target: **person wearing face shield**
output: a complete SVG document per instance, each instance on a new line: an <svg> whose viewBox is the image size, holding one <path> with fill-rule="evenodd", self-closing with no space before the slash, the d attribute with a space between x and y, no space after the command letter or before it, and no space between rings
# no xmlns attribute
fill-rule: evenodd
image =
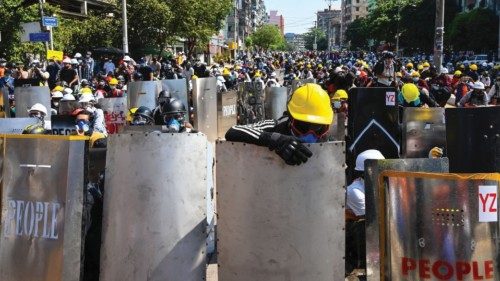
<svg viewBox="0 0 500 281"><path fill-rule="evenodd" d="M45 128L45 123L44 119L47 115L47 108L43 105L39 103L35 103L32 107L28 109L28 114L30 118L35 118L37 119L37 123L32 125L27 126L23 131L22 134L47 134L48 132Z"/></svg>
<svg viewBox="0 0 500 281"><path fill-rule="evenodd" d="M166 90L162 90L159 94L157 101L157 105L155 109L153 110L153 114L154 124L157 125L163 125L165 124L163 116L163 107L166 103L170 103L170 101L172 97L170 93Z"/></svg>
<svg viewBox="0 0 500 281"><path fill-rule="evenodd" d="M83 94L79 100L80 108L92 114L92 126L94 131L102 134L106 137L108 135L105 122L104 111L96 105L96 101L92 93L87 94Z"/></svg>
<svg viewBox="0 0 500 281"><path fill-rule="evenodd" d="M182 101L178 100L179 99L172 98L169 103L165 102L162 108L164 123L167 127L167 132L172 133L179 133L188 132L186 133L194 132L193 127L190 123L185 121L187 112L186 108Z"/></svg>
<svg viewBox="0 0 500 281"><path fill-rule="evenodd" d="M134 126L138 126L153 125L153 114L151 110L145 106L141 106L133 113L132 118L131 125Z"/></svg>
<svg viewBox="0 0 500 281"><path fill-rule="evenodd" d="M312 157L312 152L302 143L316 143L325 140L334 115L327 92L323 90L321 86L313 83L308 83L298 88L291 96L287 106L287 110L282 117L277 120L265 120L254 124L246 125L235 125L226 132L225 137L227 141L240 142L248 143L267 147L272 151L279 155L288 165L300 165L307 162L308 158Z"/></svg>

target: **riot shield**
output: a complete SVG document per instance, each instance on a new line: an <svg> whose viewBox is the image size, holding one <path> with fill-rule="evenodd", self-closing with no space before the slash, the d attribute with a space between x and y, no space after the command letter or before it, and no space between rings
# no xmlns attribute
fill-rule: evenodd
<svg viewBox="0 0 500 281"><path fill-rule="evenodd" d="M186 134L135 133L131 134L116 134L109 137L107 154L103 219L103 242L101 250L101 271L100 280L106 281L113 280L134 281L144 279L146 275L148 280L197 281L205 277L206 202L207 174L213 163L207 163L207 138L201 134Z"/></svg>
<svg viewBox="0 0 500 281"><path fill-rule="evenodd" d="M287 92L287 87L267 87L265 93L266 91L265 98L265 119L279 119L287 109L287 103L288 99Z"/></svg>
<svg viewBox="0 0 500 281"><path fill-rule="evenodd" d="M255 123L264 120L264 92L261 83L251 82L244 82L239 85L238 96L238 124L242 125Z"/></svg>
<svg viewBox="0 0 500 281"><path fill-rule="evenodd" d="M369 149L378 149L387 158L399 158L400 152L400 134L398 112L397 90L393 88L354 88L349 91L348 109L348 136L349 136L347 156L347 163L350 172L353 170L356 158L359 153Z"/></svg>
<svg viewBox="0 0 500 281"><path fill-rule="evenodd" d="M76 118L75 116L65 115L53 115L51 118L51 131L53 135L71 135L75 133L76 133Z"/></svg>
<svg viewBox="0 0 500 281"><path fill-rule="evenodd" d="M316 79L301 79L299 80L294 80L292 81L292 85L290 90L289 95L293 94L297 88L298 88L303 85L309 83L316 83Z"/></svg>
<svg viewBox="0 0 500 281"><path fill-rule="evenodd" d="M47 115L45 118L46 121L50 121L51 115L51 98L50 91L48 87L16 87L14 91L16 107L16 117L28 117L28 109L35 104L39 103L45 106L47 110Z"/></svg>
<svg viewBox="0 0 500 281"><path fill-rule="evenodd" d="M344 266L343 262L344 248L344 204L345 192L343 188L345 183L344 158L345 146L343 142L336 142L308 145L314 156L301 166L288 166L274 153L263 147L229 142L217 142L216 147L217 168L216 172L218 229L218 246L219 280L224 281L237 280L241 281L310 280L320 281L344 279Z"/></svg>
<svg viewBox="0 0 500 281"><path fill-rule="evenodd" d="M80 103L77 101L60 101L59 105L58 114L61 115L71 115L76 109L80 108Z"/></svg>
<svg viewBox="0 0 500 281"><path fill-rule="evenodd" d="M156 81L141 81L137 82L132 82L128 83L127 90L127 95L128 103L125 104L130 108L128 109L143 106L145 106L152 110L156 107L157 99L158 95L161 90L161 85Z"/></svg>
<svg viewBox="0 0 500 281"><path fill-rule="evenodd" d="M1 118L0 121L0 134L22 134L23 131L27 126L37 124L39 119L35 118Z"/></svg>
<svg viewBox="0 0 500 281"><path fill-rule="evenodd" d="M170 79L168 80L162 80L160 81L161 85L161 90L166 90L170 92L173 98L174 98L178 99L182 101L186 107L187 110L190 107L189 103L187 85L186 79Z"/></svg>
<svg viewBox="0 0 500 281"><path fill-rule="evenodd" d="M500 174L479 174L471 175L414 173L386 171L382 175L380 198L381 212L380 227L384 229L380 242L385 251L381 252L381 265L380 280L499 280L500 276L498 261L500 255L497 198L499 192Z"/></svg>
<svg viewBox="0 0 500 281"><path fill-rule="evenodd" d="M20 135L18 136L7 136L4 140L4 157L2 195L2 217L0 247L0 280L5 281L34 280L50 280L79 281L81 268L82 211L85 165L86 138L31 135Z"/></svg>
<svg viewBox="0 0 500 281"><path fill-rule="evenodd" d="M444 108L404 108L403 117L403 137L402 146L403 150L402 157L407 158L427 158L430 150L434 147L439 147L444 149L446 145L446 133Z"/></svg>
<svg viewBox="0 0 500 281"><path fill-rule="evenodd" d="M365 216L366 238L366 258L367 280L372 281L384 280L379 278L380 274L380 252L379 235L380 231L378 222L380 218L379 213L380 207L379 195L380 189L378 180L381 173L388 170L405 171L416 171L434 173L446 173L449 169L448 158L432 159L400 159L378 160L369 160L365 161Z"/></svg>
<svg viewBox="0 0 500 281"><path fill-rule="evenodd" d="M9 95L9 91L7 87L2 87L4 88L0 88L0 118L10 117L10 112Z"/></svg>
<svg viewBox="0 0 500 281"><path fill-rule="evenodd" d="M128 109L127 104L127 99L124 97L117 98L103 98L99 99L98 103L103 111L104 113L106 127L108 134L113 134L118 133L123 126L125 126Z"/></svg>
<svg viewBox="0 0 500 281"><path fill-rule="evenodd" d="M230 90L230 91L218 93L217 97L218 99L217 108L218 122L217 120L218 132L218 138L224 138L227 131L233 126L237 124L237 90Z"/></svg>
<svg viewBox="0 0 500 281"><path fill-rule="evenodd" d="M193 104L195 112L194 123L194 128L206 135L209 141L214 142L217 138L218 131L217 130L217 90L216 92L217 82L215 76L210 78L200 78L193 80Z"/></svg>
<svg viewBox="0 0 500 281"><path fill-rule="evenodd" d="M456 173L495 172L500 171L500 107L494 107L470 108L447 108L445 112L446 118L446 127L447 155L450 160L450 172Z"/></svg>

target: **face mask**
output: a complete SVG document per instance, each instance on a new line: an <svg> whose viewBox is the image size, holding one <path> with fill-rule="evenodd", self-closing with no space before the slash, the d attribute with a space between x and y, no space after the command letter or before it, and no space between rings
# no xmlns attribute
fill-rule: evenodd
<svg viewBox="0 0 500 281"><path fill-rule="evenodd" d="M41 120L45 119L44 118L43 114L40 112L31 112L30 114L29 112L29 117L32 118L37 118Z"/></svg>
<svg viewBox="0 0 500 281"><path fill-rule="evenodd" d="M53 102L54 107L59 107L59 102Z"/></svg>
<svg viewBox="0 0 500 281"><path fill-rule="evenodd" d="M413 78L411 79L415 82L418 82L419 80L419 78Z"/></svg>
<svg viewBox="0 0 500 281"><path fill-rule="evenodd" d="M145 119L141 118L134 118L133 122L132 120L132 125L137 126L142 126L147 125L147 121Z"/></svg>
<svg viewBox="0 0 500 281"><path fill-rule="evenodd" d="M94 113L95 112L95 108L93 106L89 105L85 107L85 110L89 112Z"/></svg>
<svg viewBox="0 0 500 281"><path fill-rule="evenodd" d="M316 143L319 139L316 135L312 133L308 133L308 134L298 137L301 142L306 143Z"/></svg>
<svg viewBox="0 0 500 281"><path fill-rule="evenodd" d="M166 123L166 124L169 129L170 130L175 132L179 132L181 128L181 125L179 121L173 118L170 118Z"/></svg>
<svg viewBox="0 0 500 281"><path fill-rule="evenodd" d="M335 101L334 100L333 105L335 109L339 109L341 106L341 101Z"/></svg>
<svg viewBox="0 0 500 281"><path fill-rule="evenodd" d="M85 120L77 120L75 127L78 133L85 133L89 131L90 130L89 121Z"/></svg>
<svg viewBox="0 0 500 281"><path fill-rule="evenodd" d="M113 90L117 87L115 86L110 86L110 89Z"/></svg>

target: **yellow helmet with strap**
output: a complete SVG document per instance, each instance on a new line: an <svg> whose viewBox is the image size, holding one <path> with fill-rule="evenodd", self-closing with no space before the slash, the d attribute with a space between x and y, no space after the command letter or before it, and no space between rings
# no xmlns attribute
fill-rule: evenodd
<svg viewBox="0 0 500 281"><path fill-rule="evenodd" d="M323 90L318 84L308 83L298 88L292 95L288 105L288 110L292 117L297 120L310 123L317 124L330 125L333 120L333 111L330 104L330 99L326 91Z"/></svg>

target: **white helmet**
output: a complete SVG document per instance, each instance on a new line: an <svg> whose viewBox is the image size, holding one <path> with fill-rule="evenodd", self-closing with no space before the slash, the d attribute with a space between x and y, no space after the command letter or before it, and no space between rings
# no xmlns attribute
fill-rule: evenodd
<svg viewBox="0 0 500 281"><path fill-rule="evenodd" d="M78 59L82 57L83 56L79 53L76 53L74 56L74 58Z"/></svg>
<svg viewBox="0 0 500 281"><path fill-rule="evenodd" d="M84 103L95 102L95 99L93 95L91 94L85 94L81 96L79 100L80 103Z"/></svg>
<svg viewBox="0 0 500 281"><path fill-rule="evenodd" d="M482 82L478 81L473 84L473 89L482 90L486 89L485 88L485 86Z"/></svg>
<svg viewBox="0 0 500 281"><path fill-rule="evenodd" d="M363 152L358 155L356 159L356 165L355 170L358 171L364 171L364 166L365 160L378 160L385 159L385 158L380 151L372 149Z"/></svg>
<svg viewBox="0 0 500 281"><path fill-rule="evenodd" d="M65 64L70 64L71 63L71 59L67 57L65 58L64 58L62 62Z"/></svg>
<svg viewBox="0 0 500 281"><path fill-rule="evenodd" d="M123 61L127 62L131 61L131 60L130 56L126 55L125 55L123 59Z"/></svg>
<svg viewBox="0 0 500 281"><path fill-rule="evenodd" d="M45 115L47 115L47 110L45 106L39 103L37 103L33 105L28 111L28 113L30 113L34 111L42 112Z"/></svg>
<svg viewBox="0 0 500 281"><path fill-rule="evenodd" d="M448 74L449 72L447 68L443 67L441 69L441 74Z"/></svg>
<svg viewBox="0 0 500 281"><path fill-rule="evenodd" d="M62 99L62 101L74 101L76 100L74 96L71 94L65 94Z"/></svg>
<svg viewBox="0 0 500 281"><path fill-rule="evenodd" d="M74 58L70 60L71 62L71 64L78 64L78 60Z"/></svg>
<svg viewBox="0 0 500 281"><path fill-rule="evenodd" d="M52 98L63 98L63 95L60 91L56 91L52 93Z"/></svg>
<svg viewBox="0 0 500 281"><path fill-rule="evenodd" d="M68 94L73 94L73 90L70 88L65 88L63 91L65 95Z"/></svg>

